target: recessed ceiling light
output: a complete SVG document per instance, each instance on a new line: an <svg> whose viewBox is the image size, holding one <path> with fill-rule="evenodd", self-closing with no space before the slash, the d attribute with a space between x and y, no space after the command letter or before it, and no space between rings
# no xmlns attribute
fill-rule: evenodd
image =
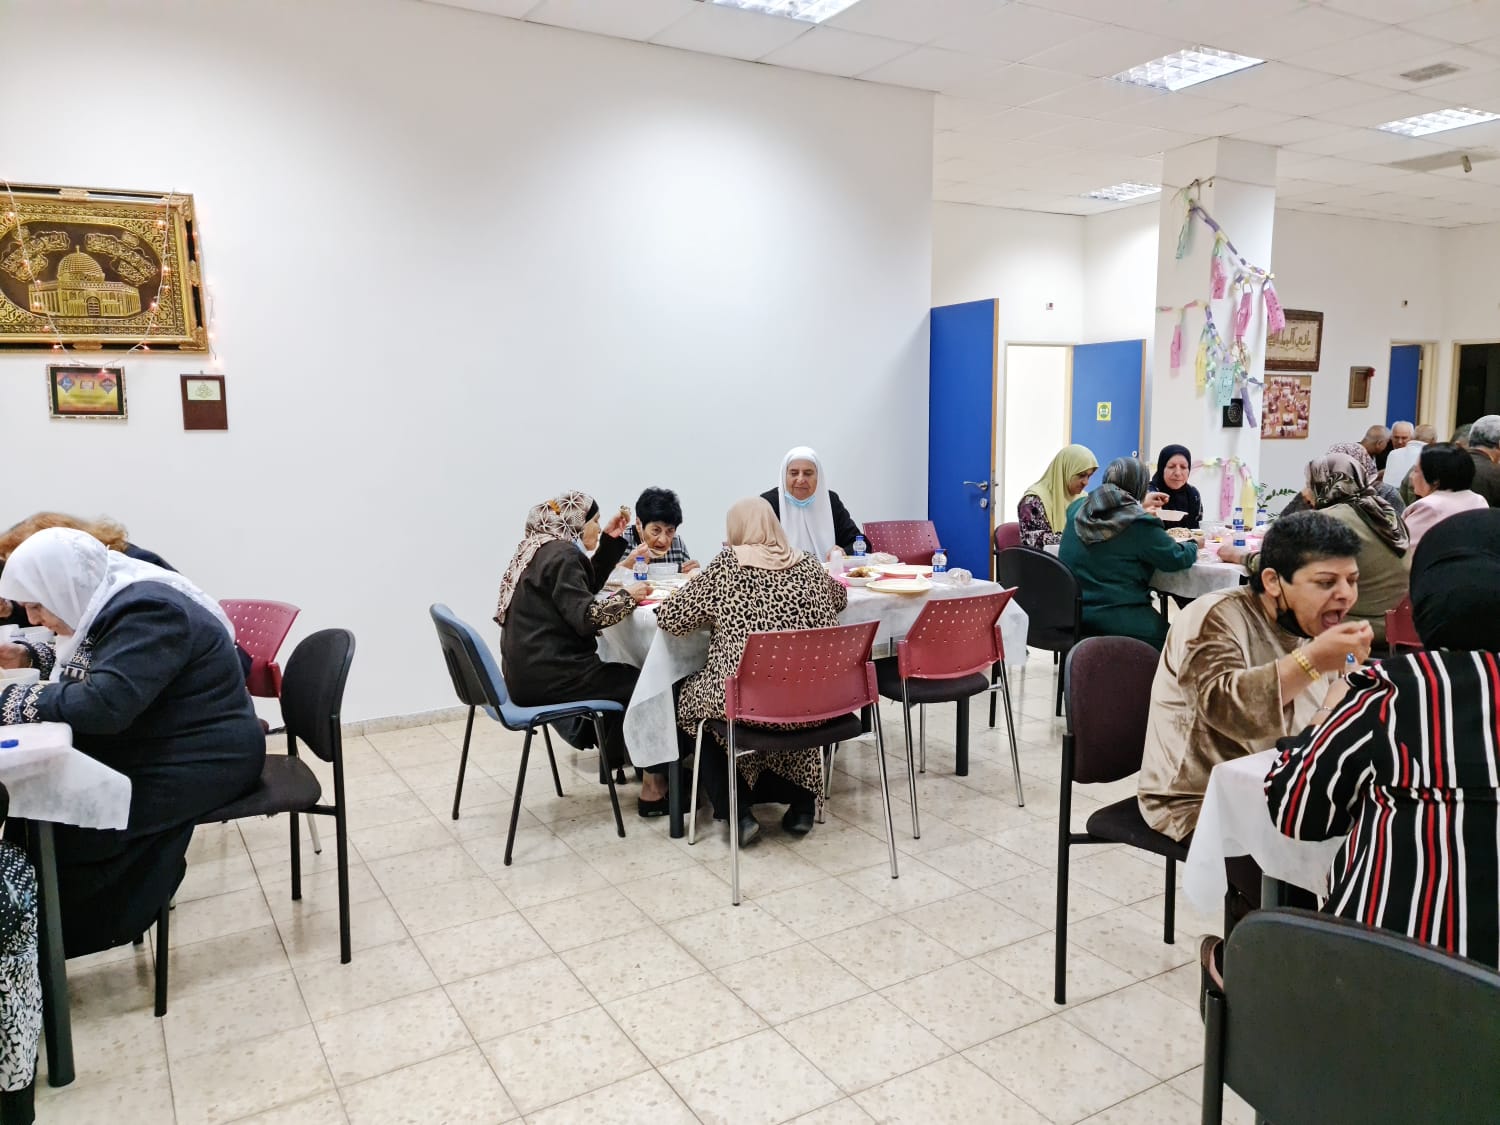
<svg viewBox="0 0 1500 1125"><path fill-rule="evenodd" d="M1385 123L1377 126L1381 130L1411 137L1419 137L1476 124L1500 119L1500 114L1464 107L1454 107Z"/></svg>
<svg viewBox="0 0 1500 1125"><path fill-rule="evenodd" d="M1130 182L1124 182L1085 193L1085 198L1114 202L1122 202L1160 193L1161 185Z"/></svg>
<svg viewBox="0 0 1500 1125"><path fill-rule="evenodd" d="M858 0L711 0L712 3L815 23L820 23L851 7Z"/></svg>
<svg viewBox="0 0 1500 1125"><path fill-rule="evenodd" d="M1265 60L1203 46L1193 46L1131 68L1112 76L1114 81L1170 91L1176 91L1232 73L1262 64Z"/></svg>

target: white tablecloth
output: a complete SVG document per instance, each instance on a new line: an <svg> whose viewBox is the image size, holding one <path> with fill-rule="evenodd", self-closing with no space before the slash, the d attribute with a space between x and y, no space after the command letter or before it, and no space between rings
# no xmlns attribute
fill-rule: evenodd
<svg viewBox="0 0 1500 1125"><path fill-rule="evenodd" d="M17 746L0 746L0 779L10 794L10 814L15 817L91 828L122 829L127 826L132 787L127 777L72 747L70 726L59 723L0 726L0 744L16 740Z"/></svg>
<svg viewBox="0 0 1500 1125"><path fill-rule="evenodd" d="M1153 576L1150 584L1153 589L1191 599L1222 589L1237 587L1246 575L1244 566L1224 562L1215 558L1206 558L1201 553L1199 561L1187 570L1172 572L1157 571ZM1048 544L1044 549L1055 557L1059 552L1059 544Z"/></svg>
<svg viewBox="0 0 1500 1125"><path fill-rule="evenodd" d="M705 629L686 637L672 637L656 627L654 611L644 608L600 634L599 651L605 661L628 663L642 669L624 720L625 738L635 765L644 766L675 761L678 755L672 690L673 684L704 667L711 637ZM914 597L874 593L860 588L850 588L848 608L839 616L841 625L878 621L877 646L906 635L927 599L972 596L996 592L1003 587L983 580L963 585L936 583L929 595ZM1014 600L1006 607L1000 622L1007 664L1018 668L1026 662L1027 615Z"/></svg>
<svg viewBox="0 0 1500 1125"><path fill-rule="evenodd" d="M1212 771L1183 874L1183 888L1194 905L1208 914L1220 909L1227 886L1224 859L1249 854L1269 877L1304 888L1322 897L1327 896L1329 867L1343 841L1300 841L1284 836L1272 822L1262 785L1278 753L1273 749L1217 765Z"/></svg>

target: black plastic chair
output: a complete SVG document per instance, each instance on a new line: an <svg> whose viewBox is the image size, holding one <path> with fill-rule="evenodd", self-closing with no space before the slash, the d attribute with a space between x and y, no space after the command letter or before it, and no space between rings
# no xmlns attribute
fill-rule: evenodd
<svg viewBox="0 0 1500 1125"><path fill-rule="evenodd" d="M1043 551L1025 547L1013 547L999 551L995 559L996 580L1001 586L1017 588L1015 600L1029 616L1027 646L1055 652L1063 659L1082 636L1082 599L1080 587L1070 569L1059 559ZM1058 679L1056 714L1062 715L1063 677L1060 672ZM991 695L989 724L992 729L996 724L996 698ZM992 669L991 683L998 683L1000 672Z"/></svg>
<svg viewBox="0 0 1500 1125"><path fill-rule="evenodd" d="M1345 919L1301 910L1267 910L1250 913L1234 930L1225 949L1223 992L1210 987L1205 997L1205 1055L1202 1121L1207 1125L1221 1123L1225 1084L1274 1125L1326 1125L1345 1122L1390 1125L1490 1125L1500 1116L1500 972L1422 942Z"/></svg>
<svg viewBox="0 0 1500 1125"><path fill-rule="evenodd" d="M533 734L541 728L558 797L565 797L547 724L561 719L583 717L594 720L596 737L600 747L600 779L607 783L619 838L625 837L614 774L604 762L603 740L596 726L599 714L625 712L625 706L617 701L597 699L580 700L526 708L511 701L502 674L485 642L473 627L455 616L446 605L439 603L429 607L453 686L461 702L469 707L451 818L457 821L476 709L480 708L508 730L525 734L503 864L510 866Z"/></svg>
<svg viewBox="0 0 1500 1125"><path fill-rule="evenodd" d="M258 787L245 796L197 818L198 825L290 813L291 899L301 900L301 871L299 814L332 816L335 820L340 928L340 962L352 960L350 924L347 826L341 730L341 704L355 648L355 635L344 629L324 629L309 636L297 645L286 665L281 686L281 707L288 745L287 755L267 754ZM169 903L163 905L156 922L156 1016L164 1016L167 1011ZM317 776L298 755L299 740L320 759L333 765L334 804L319 804L323 791Z"/></svg>
<svg viewBox="0 0 1500 1125"><path fill-rule="evenodd" d="M1165 858L1164 943L1175 943L1175 864L1187 858L1188 846L1148 827L1133 795L1096 811L1088 818L1085 833L1071 832L1071 803L1073 783L1108 783L1133 775L1141 769L1152 685L1160 654L1142 641L1124 637L1087 638L1070 652L1064 668L1067 704L1067 724L1062 753L1056 909L1055 1002L1065 1004L1069 859L1071 845L1122 843Z"/></svg>

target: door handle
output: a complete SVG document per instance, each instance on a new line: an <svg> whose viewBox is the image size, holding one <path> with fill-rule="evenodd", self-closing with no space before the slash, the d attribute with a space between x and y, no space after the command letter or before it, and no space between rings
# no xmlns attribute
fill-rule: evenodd
<svg viewBox="0 0 1500 1125"><path fill-rule="evenodd" d="M966 486L974 486L983 491L987 491L989 487L989 483L987 480L983 481L969 481L967 480L962 483Z"/></svg>
<svg viewBox="0 0 1500 1125"><path fill-rule="evenodd" d="M989 505L989 501L988 498L982 498L979 503L980 509L987 509Z"/></svg>

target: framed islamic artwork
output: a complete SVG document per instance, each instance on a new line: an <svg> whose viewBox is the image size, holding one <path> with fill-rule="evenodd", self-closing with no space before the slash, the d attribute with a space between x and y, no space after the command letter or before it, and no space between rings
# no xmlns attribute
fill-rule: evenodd
<svg viewBox="0 0 1500 1125"><path fill-rule="evenodd" d="M123 420L127 418L126 394L123 367L90 367L74 365L50 365L47 376L50 416L55 419L102 419Z"/></svg>
<svg viewBox="0 0 1500 1125"><path fill-rule="evenodd" d="M207 341L193 197L189 195L34 186L11 186L0 183L0 349L63 348L82 350L153 348L206 352Z"/></svg>
<svg viewBox="0 0 1500 1125"><path fill-rule="evenodd" d="M1280 332L1268 334L1265 349L1265 370L1283 372L1316 372L1320 364L1323 329L1323 312L1285 309L1286 325Z"/></svg>
<svg viewBox="0 0 1500 1125"><path fill-rule="evenodd" d="M1304 439L1308 438L1312 378L1304 375L1266 375L1262 406L1261 439Z"/></svg>

